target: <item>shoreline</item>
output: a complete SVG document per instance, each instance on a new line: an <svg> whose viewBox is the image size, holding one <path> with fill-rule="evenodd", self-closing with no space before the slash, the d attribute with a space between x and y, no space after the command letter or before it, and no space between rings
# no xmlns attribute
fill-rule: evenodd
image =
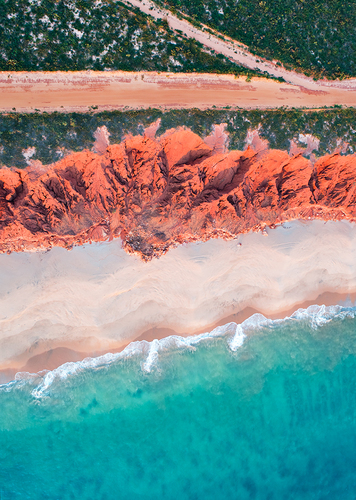
<svg viewBox="0 0 356 500"><path fill-rule="evenodd" d="M220 326L224 326L230 323L240 324L255 314L261 314L270 320L283 319L290 316L299 309L307 309L309 306L316 305L352 307L356 305L356 290L351 293L348 292L344 293L327 291L321 294L315 299L308 299L296 304L292 307L286 310L271 313L249 307L221 319L215 323L193 332L184 332L178 333L174 329L154 327L149 329L130 341L110 350L111 351L96 349L87 352L75 350L70 342L64 343L60 346L43 352L29 357L23 365L13 364L7 365L5 368L0 365L0 385L5 384L14 380L17 373L39 373L43 371L52 371L68 362L80 362L87 358L97 358L109 353L113 354L121 352L133 342L142 341L151 342L155 340L160 340L172 336L188 337L211 332L216 328Z"/></svg>
<svg viewBox="0 0 356 500"><path fill-rule="evenodd" d="M176 73L105 71L88 71L77 72L0 72L0 112L32 113L37 112L84 112L157 108L164 109L188 109L196 107L203 110L213 107L217 109L228 107L250 109L266 109L283 107L298 108L320 108L327 106L341 105L347 107L356 107L356 78L334 87L320 82L315 90L307 88L302 85L294 85L264 78L256 78L236 77L232 74L194 73Z"/></svg>
<svg viewBox="0 0 356 500"><path fill-rule="evenodd" d="M353 257L356 246L356 225L348 222L297 221L269 230L268 234L250 233L240 236L238 241L211 240L204 243L191 243L175 248L160 258L147 263L125 252L116 241L77 247L70 252L60 247L46 253L22 253L0 256L0 270L4 279L0 287L0 354L0 382L11 379L17 371L36 371L55 368L67 361L78 361L85 358L122 350L133 341L159 339L173 334L188 336L211 331L216 327L231 322L240 323L257 311L272 319L288 316L296 310L314 304L337 305L353 305L356 301L356 268Z"/></svg>

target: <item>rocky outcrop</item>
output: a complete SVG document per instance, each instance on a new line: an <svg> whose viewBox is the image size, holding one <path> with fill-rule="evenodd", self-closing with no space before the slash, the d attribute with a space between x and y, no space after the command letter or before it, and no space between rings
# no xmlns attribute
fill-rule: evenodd
<svg viewBox="0 0 356 500"><path fill-rule="evenodd" d="M218 153L190 130L180 129L167 133L158 140L145 136L128 137L120 144L109 146L102 155L87 151L75 153L56 163L45 168L31 166L24 170L4 168L0 169L0 252L6 252L50 248L54 245L70 248L74 245L121 236L126 251L140 255L145 260L159 256L173 246L187 241L204 240L215 237L232 238L242 232L262 229L290 219L356 219L356 157L336 154L320 158L314 165L300 154L291 157L284 151L264 149L257 151L249 147L246 151L234 151Z"/></svg>

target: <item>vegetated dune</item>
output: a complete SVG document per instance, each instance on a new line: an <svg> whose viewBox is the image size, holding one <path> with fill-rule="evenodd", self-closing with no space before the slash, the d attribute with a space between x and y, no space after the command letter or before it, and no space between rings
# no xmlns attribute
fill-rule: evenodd
<svg viewBox="0 0 356 500"><path fill-rule="evenodd" d="M126 252L138 254L145 260L160 256L170 248L184 242L203 241L217 237L230 239L250 230L258 230L292 219L355 220L356 212L355 173L356 155L343 156L336 154L324 156L313 163L299 153L292 157L285 151L267 149L262 141L244 151L219 152L213 145L210 138L207 142L189 130L181 128L167 132L158 139L142 136L128 137L122 143L108 146L103 154L86 151L75 153L48 167L34 164L24 170L0 168L0 252L31 250L56 246L69 247L91 241L100 241L121 236Z"/></svg>

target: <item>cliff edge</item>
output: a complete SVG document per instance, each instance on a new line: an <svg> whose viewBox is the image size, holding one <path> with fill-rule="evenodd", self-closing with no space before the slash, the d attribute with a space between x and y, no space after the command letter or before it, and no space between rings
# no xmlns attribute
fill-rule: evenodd
<svg viewBox="0 0 356 500"><path fill-rule="evenodd" d="M286 152L273 149L218 152L201 138L188 129L179 129L165 134L159 139L142 136L129 137L120 144L108 146L102 154L86 151L71 154L57 163L44 167L30 166L24 170L0 168L0 252L22 251L50 248L55 245L70 248L74 245L92 241L100 241L121 236L125 250L139 255L145 260L160 256L173 246L190 241L204 241L212 237L233 238L240 233L265 228L292 219L356 220L356 156L327 155L317 160L314 165L300 154L291 156Z"/></svg>

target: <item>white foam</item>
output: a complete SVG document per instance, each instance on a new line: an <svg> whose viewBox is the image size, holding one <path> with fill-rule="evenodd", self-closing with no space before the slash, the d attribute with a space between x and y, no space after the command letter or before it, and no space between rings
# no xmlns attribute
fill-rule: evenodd
<svg viewBox="0 0 356 500"><path fill-rule="evenodd" d="M348 310L343 310L341 306L337 305L333 306L317 305L313 305L305 309L298 309L290 318L295 319L301 320L302 319L309 319L311 327L315 329L320 326L330 321L337 315L343 312L345 313L349 313Z"/></svg>
<svg viewBox="0 0 356 500"><path fill-rule="evenodd" d="M231 350L235 351L242 346L246 335L244 332L242 325L236 325L236 329L235 334L229 341L228 344Z"/></svg>
<svg viewBox="0 0 356 500"><path fill-rule="evenodd" d="M33 382L41 376L40 383L32 391L32 396L37 399L51 395L49 391L54 382L59 382L87 370L92 370L107 366L129 357L138 356L142 358L141 367L142 371L148 374L159 368L160 354L185 350L195 350L199 343L216 338L225 338L229 349L234 352L241 348L249 334L258 332L259 329L267 327L271 328L289 321L307 321L311 328L316 329L336 318L355 317L356 308L345 308L338 306L313 305L305 309L299 309L290 316L280 319L269 319L261 314L255 314L250 317L240 324L232 323L217 327L213 331L193 336L183 337L175 335L166 337L160 340L156 339L150 342L144 340L130 343L124 350L118 353L108 353L102 356L94 358L87 358L81 361L65 363L53 371L37 374L21 373L16 376L16 381L28 381ZM1 387L0 389L14 388L14 381Z"/></svg>
<svg viewBox="0 0 356 500"><path fill-rule="evenodd" d="M156 339L154 339L150 344L149 351L147 357L145 361L142 365L143 370L146 372L151 372L152 368L157 365L159 356L160 341Z"/></svg>

